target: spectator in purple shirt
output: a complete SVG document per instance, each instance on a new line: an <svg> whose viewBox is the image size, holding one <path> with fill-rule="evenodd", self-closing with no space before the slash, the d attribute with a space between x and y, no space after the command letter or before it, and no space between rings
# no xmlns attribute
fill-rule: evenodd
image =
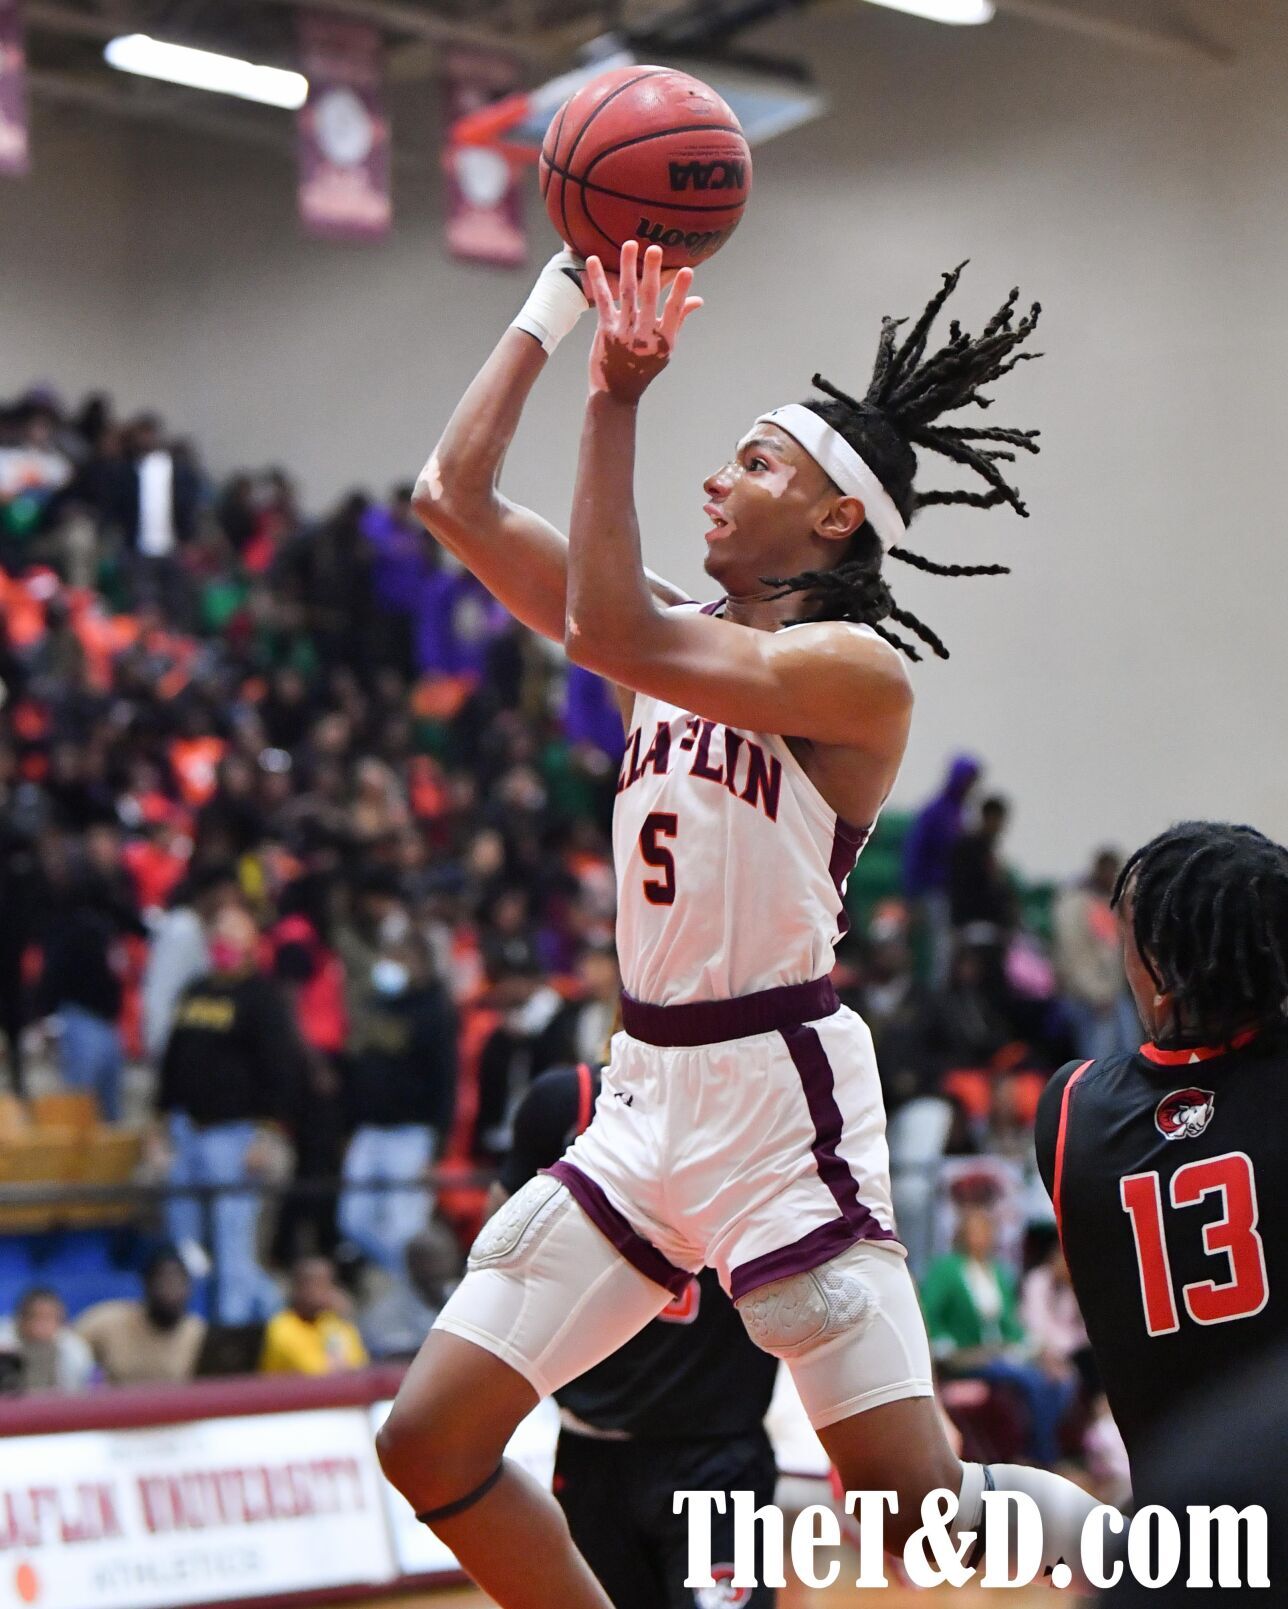
<svg viewBox="0 0 1288 1609"><path fill-rule="evenodd" d="M905 840L903 854L903 889L922 929L929 939L931 983L938 988L946 979L952 942L948 889L952 851L961 834L964 806L983 769L974 757L964 754L954 757L942 788L917 814Z"/></svg>
<svg viewBox="0 0 1288 1609"><path fill-rule="evenodd" d="M389 641L389 659L407 675L414 666L415 627L413 615L425 580L436 562L437 550L432 553L423 530L411 511L411 486L397 486L389 506L374 505L363 516L361 530L373 552L371 579L376 607L388 616L393 631Z"/></svg>

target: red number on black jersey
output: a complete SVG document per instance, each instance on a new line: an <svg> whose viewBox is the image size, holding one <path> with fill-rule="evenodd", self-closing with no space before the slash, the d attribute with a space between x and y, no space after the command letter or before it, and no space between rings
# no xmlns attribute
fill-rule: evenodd
<svg viewBox="0 0 1288 1609"><path fill-rule="evenodd" d="M1185 1285L1181 1293L1187 1314L1197 1324L1210 1325L1250 1317L1264 1310L1269 1295L1263 1242L1257 1227L1259 1214L1252 1160L1243 1152L1233 1152L1209 1159L1196 1160L1179 1168L1171 1178L1170 1201L1174 1210L1197 1204L1213 1193L1220 1194L1223 1216L1203 1228L1204 1251L1210 1256L1226 1255L1228 1277L1224 1280L1202 1280ZM1129 1215L1136 1249L1146 1327L1151 1336L1174 1333L1180 1326L1164 1231L1159 1173L1153 1171L1122 1178L1120 1192L1123 1209Z"/></svg>
<svg viewBox="0 0 1288 1609"><path fill-rule="evenodd" d="M641 856L646 864L663 872L662 879L644 879L643 892L649 902L656 905L670 905L674 903L676 892L675 866L672 852L659 844L659 838L675 838L677 831L677 816L673 813L654 812L646 817L639 838Z"/></svg>

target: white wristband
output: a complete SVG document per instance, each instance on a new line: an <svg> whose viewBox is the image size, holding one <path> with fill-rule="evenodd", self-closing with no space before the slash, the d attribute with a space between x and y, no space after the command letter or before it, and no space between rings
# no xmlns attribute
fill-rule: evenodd
<svg viewBox="0 0 1288 1609"><path fill-rule="evenodd" d="M525 303L511 325L534 336L549 355L570 331L589 305L578 278L584 264L566 247L543 267Z"/></svg>

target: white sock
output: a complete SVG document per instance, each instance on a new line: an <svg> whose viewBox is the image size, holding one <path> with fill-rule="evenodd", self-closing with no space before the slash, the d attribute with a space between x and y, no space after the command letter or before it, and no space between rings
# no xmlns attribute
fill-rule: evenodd
<svg viewBox="0 0 1288 1609"><path fill-rule="evenodd" d="M1071 1590L1089 1593L1095 1590L1082 1572L1081 1537L1086 1518L1098 1504L1096 1499L1065 1478L1045 1469L1005 1464L988 1465L992 1486L999 1491L1015 1491L1025 1494L1035 1502L1042 1517L1043 1531L1042 1574L1063 1560L1072 1573ZM978 1469L984 1480L984 1466L964 1465L963 1492L967 1490L969 1471ZM976 1523L983 1503L976 1499Z"/></svg>

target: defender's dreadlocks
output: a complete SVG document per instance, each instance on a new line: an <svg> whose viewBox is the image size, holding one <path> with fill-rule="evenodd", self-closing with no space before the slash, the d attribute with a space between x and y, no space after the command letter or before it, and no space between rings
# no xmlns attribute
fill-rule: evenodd
<svg viewBox="0 0 1288 1609"><path fill-rule="evenodd" d="M1227 1044L1239 1030L1282 1019L1288 999L1288 851L1249 826L1207 822L1184 822L1157 836L1126 861L1111 899L1115 907L1130 893L1133 931L1138 950L1161 991L1174 993L1185 1019L1179 1028L1211 1044Z"/></svg>
<svg viewBox="0 0 1288 1609"><path fill-rule="evenodd" d="M943 276L943 284L900 344L897 333L907 321L884 317L873 376L865 397L860 402L815 373L811 383L831 400L806 404L847 440L873 470L907 524L918 510L931 504L959 504L983 508L1006 502L1024 518L1029 511L997 465L1015 460L1016 450L1037 453L1036 431L965 428L935 423L941 416L973 403L986 409L992 401L979 390L1038 353L1011 354L1035 329L1041 309L1037 303L1015 323L1016 288L975 338L951 322L948 343L923 361L931 326L959 279L965 263ZM810 592L816 604L811 620L844 619L867 624L914 660L921 658L915 646L881 624L887 618L909 629L943 659L949 654L939 637L913 614L898 607L881 573L882 549L875 530L866 520L855 533L845 560L834 569L766 580L765 584L782 588L779 597L798 591ZM986 484L987 491L914 491L918 448L929 449L975 471ZM952 576L1009 574L1006 565L945 565L897 545L888 554L927 573Z"/></svg>

